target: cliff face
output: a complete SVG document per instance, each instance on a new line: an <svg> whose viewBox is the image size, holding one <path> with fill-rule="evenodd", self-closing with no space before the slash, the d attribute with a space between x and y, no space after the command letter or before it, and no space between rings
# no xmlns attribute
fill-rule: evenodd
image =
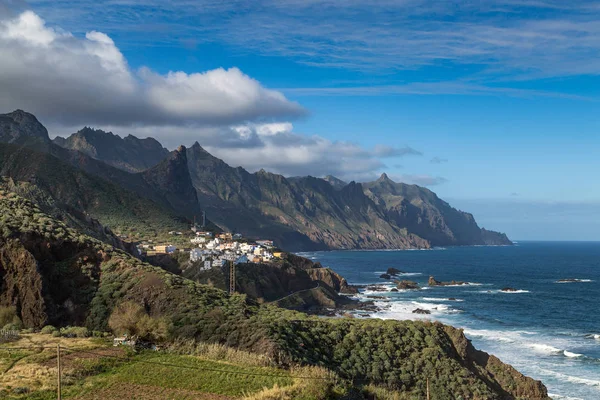
<svg viewBox="0 0 600 400"><path fill-rule="evenodd" d="M327 308L334 308L349 305L356 302L337 293L353 293L353 288L349 286L344 278L332 271L301 257L289 255L284 261L261 264L239 264L236 268L236 292L244 294L262 303L273 303L286 308L307 311L317 311ZM229 267L225 266L219 269L214 269L207 271L200 271L197 264L186 265L181 273L186 277L205 284L209 283L223 290L227 290L229 286Z"/></svg>
<svg viewBox="0 0 600 400"><path fill-rule="evenodd" d="M384 213L365 195L361 184L353 182L341 188L337 189L323 179L308 177L290 179L263 171L251 174L241 168L233 168L208 153L196 143L188 151L188 163L193 183L198 192L199 201L214 222L227 229L241 232L247 236L270 236L282 247L292 250L327 249L332 248L428 248L428 242L387 221Z"/></svg>
<svg viewBox="0 0 600 400"><path fill-rule="evenodd" d="M142 173L145 181L152 187L163 193L171 206L185 215L199 215L200 209L196 192L193 186L187 164L187 159L186 148L181 146L156 166Z"/></svg>
<svg viewBox="0 0 600 400"><path fill-rule="evenodd" d="M483 380L502 394L503 398L512 399L548 399L548 394L547 389L541 381L535 380L525 376L509 365L503 363L496 357L474 348L470 341L466 338L461 330L449 326L445 326L445 330L451 340L457 354L464 362L466 366Z"/></svg>
<svg viewBox="0 0 600 400"><path fill-rule="evenodd" d="M417 186L394 182L385 173L376 181L364 184L365 193L386 212L387 219L398 225L406 228L410 232L428 241L433 246L462 245L508 245L512 244L506 235L480 228L472 215L455 209L428 189Z"/></svg>

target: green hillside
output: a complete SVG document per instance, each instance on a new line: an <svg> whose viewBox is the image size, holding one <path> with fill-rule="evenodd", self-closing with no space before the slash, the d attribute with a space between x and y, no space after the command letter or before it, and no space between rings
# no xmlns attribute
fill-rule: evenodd
<svg viewBox="0 0 600 400"><path fill-rule="evenodd" d="M546 388L540 382L527 378L494 357L475 350L460 330L437 323L401 321L362 320L341 318L325 319L279 308L273 305L260 306L237 294L230 296L224 291L188 280L142 262L126 253L74 230L41 211L33 202L3 190L0 194L0 277L0 307L12 306L25 327L41 328L45 325L83 325L93 331L106 331L110 327L135 331L157 342L191 341L197 343L218 343L266 356L273 365L283 368L305 365L319 366L333 371L360 391L374 384L412 399L424 395L428 379L434 399L467 398L495 399L516 398L547 398Z"/></svg>

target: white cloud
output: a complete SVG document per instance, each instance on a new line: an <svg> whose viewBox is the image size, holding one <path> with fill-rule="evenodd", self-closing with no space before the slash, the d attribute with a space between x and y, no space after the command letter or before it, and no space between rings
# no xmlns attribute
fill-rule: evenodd
<svg viewBox="0 0 600 400"><path fill-rule="evenodd" d="M282 93L268 89L236 68L225 69L221 68L201 73L170 72L163 76L145 67L133 72L120 50L108 35L95 31L87 32L84 38L47 26L41 18L31 11L25 11L16 17L0 20L0 53L2 57L0 64L0 108L9 111L18 107L34 113L46 121L68 124L166 125L219 125L281 117L297 116L305 112L299 105L288 100Z"/></svg>

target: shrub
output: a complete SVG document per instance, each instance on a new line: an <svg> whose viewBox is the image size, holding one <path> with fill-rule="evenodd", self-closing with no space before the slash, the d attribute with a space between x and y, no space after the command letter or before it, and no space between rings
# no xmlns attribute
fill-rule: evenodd
<svg viewBox="0 0 600 400"><path fill-rule="evenodd" d="M43 327L40 332L43 334L52 334L57 331L57 328L51 325L47 325Z"/></svg>
<svg viewBox="0 0 600 400"><path fill-rule="evenodd" d="M165 318L158 318L149 316L143 307L138 304L131 302L123 302L116 307L109 319L108 323L115 335L120 335L125 334L134 335L141 339L159 342L168 339L169 325Z"/></svg>
<svg viewBox="0 0 600 400"><path fill-rule="evenodd" d="M73 337L82 338L89 337L90 333L87 328L83 327L73 327L69 326L60 329L60 335L66 337Z"/></svg>
<svg viewBox="0 0 600 400"><path fill-rule="evenodd" d="M60 331L58 330L52 332L52 337L60 337L61 335Z"/></svg>
<svg viewBox="0 0 600 400"><path fill-rule="evenodd" d="M9 331L19 331L21 328L21 324L9 323L2 327L2 330Z"/></svg>
<svg viewBox="0 0 600 400"><path fill-rule="evenodd" d="M11 325L11 328L2 328L4 329L19 330L23 327L21 320L18 316L15 306L5 306L0 308L0 326L4 327L10 325Z"/></svg>

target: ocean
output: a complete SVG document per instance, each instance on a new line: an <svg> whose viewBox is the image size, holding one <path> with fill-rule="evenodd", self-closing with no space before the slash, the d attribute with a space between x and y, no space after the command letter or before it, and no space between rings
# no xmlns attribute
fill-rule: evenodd
<svg viewBox="0 0 600 400"><path fill-rule="evenodd" d="M424 289L393 292L372 292L363 290L359 297L368 301L368 296L379 296L385 298L374 300L381 310L370 317L386 319L431 319L462 328L475 347L495 355L527 375L543 381L553 399L576 399L595 400L600 398L600 242L521 242L513 246L491 246L453 247L428 250L369 251L338 251L303 253L302 255L317 261L341 274L352 284L384 284L388 290L394 287L393 282L379 278L390 266L405 272L397 278L416 281ZM448 287L426 287L430 275L441 281L466 281L469 285ZM412 314L415 308L430 310L430 315ZM500 290L506 287L514 288L515 292L505 293ZM576 279L576 282L558 283L562 279Z"/></svg>

